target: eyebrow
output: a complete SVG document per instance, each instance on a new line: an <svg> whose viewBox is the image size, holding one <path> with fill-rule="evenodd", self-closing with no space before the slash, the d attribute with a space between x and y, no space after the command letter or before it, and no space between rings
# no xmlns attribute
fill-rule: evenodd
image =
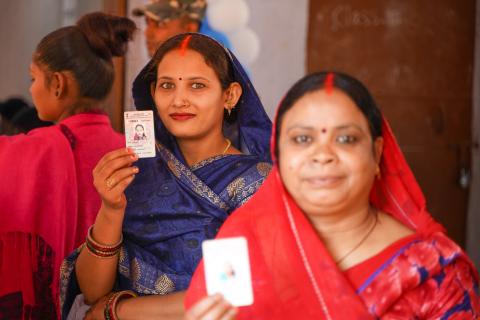
<svg viewBox="0 0 480 320"><path fill-rule="evenodd" d="M203 80L209 82L211 81L209 79L199 76L191 76L193 77L185 78L182 77L183 79L192 81L197 80ZM164 76L159 76L158 78L157 76L157 81L160 80L171 80L178 79L178 77Z"/></svg>
<svg viewBox="0 0 480 320"><path fill-rule="evenodd" d="M343 130L348 129L353 127L361 131L361 132L365 132L364 131L359 125L351 123L352 124L348 123L350 124L345 124L333 127L333 130ZM316 130L316 127L312 126L298 125L293 125L287 129L287 133L295 129L300 129L305 130L312 131Z"/></svg>
<svg viewBox="0 0 480 320"><path fill-rule="evenodd" d="M364 131L359 125L352 123L350 124L346 124L335 127L334 129L339 130L341 130L348 129L352 127L357 129L363 132Z"/></svg>

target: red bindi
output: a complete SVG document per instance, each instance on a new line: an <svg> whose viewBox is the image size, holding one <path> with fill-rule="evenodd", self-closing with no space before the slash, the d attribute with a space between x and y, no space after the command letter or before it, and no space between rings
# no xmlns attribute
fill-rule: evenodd
<svg viewBox="0 0 480 320"><path fill-rule="evenodd" d="M322 128L321 131L321 133L326 133L327 132L326 128Z"/></svg>
<svg viewBox="0 0 480 320"><path fill-rule="evenodd" d="M182 41L180 45L180 55L183 56L184 56L187 49L189 43L192 37L192 35L187 35Z"/></svg>

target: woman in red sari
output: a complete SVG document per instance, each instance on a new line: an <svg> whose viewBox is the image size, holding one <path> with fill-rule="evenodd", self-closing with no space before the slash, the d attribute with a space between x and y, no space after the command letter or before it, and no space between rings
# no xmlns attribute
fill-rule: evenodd
<svg viewBox="0 0 480 320"><path fill-rule="evenodd" d="M30 90L34 104L41 120L56 122L54 126L33 130L28 133L14 136L0 136L0 319L54 319L58 316L59 268L64 257L84 241L88 228L93 222L100 206L100 198L93 186L92 169L104 154L123 145L124 137L113 130L107 115L102 109L103 102L112 88L114 77L113 56L122 56L136 26L130 19L99 13L93 13L83 17L73 26L61 28L50 33L41 40L33 55L30 70L32 81Z"/></svg>
<svg viewBox="0 0 480 320"><path fill-rule="evenodd" d="M255 302L251 306L234 309L217 296L200 299L206 295L203 262L196 271L187 294L186 303L189 320L205 317L231 319L237 313L237 319L476 319L480 313L478 290L478 276L472 264L461 248L446 236L442 227L432 219L426 208L425 199L396 142L391 130L379 111L367 89L357 80L345 74L321 72L307 76L294 85L280 104L272 144L276 160L274 168L262 187L246 205L233 213L218 233L218 238L242 236L247 237Z"/></svg>

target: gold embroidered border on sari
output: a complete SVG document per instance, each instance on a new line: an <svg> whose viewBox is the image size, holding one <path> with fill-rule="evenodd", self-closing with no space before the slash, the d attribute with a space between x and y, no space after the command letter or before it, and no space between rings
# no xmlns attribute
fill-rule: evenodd
<svg viewBox="0 0 480 320"><path fill-rule="evenodd" d="M192 190L200 196L206 199L215 205L223 210L227 211L230 209L227 203L226 203L202 181L188 168L183 164L166 148L158 142L156 144L158 150L164 159L167 163L168 167L175 176L181 180L183 176L183 179L192 186Z"/></svg>

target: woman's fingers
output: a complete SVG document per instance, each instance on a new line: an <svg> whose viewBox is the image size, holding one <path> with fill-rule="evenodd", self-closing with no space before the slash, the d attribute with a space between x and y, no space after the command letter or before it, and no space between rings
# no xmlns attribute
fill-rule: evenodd
<svg viewBox="0 0 480 320"><path fill-rule="evenodd" d="M186 317L187 320L212 319L226 320L227 319L234 319L237 311L228 302L223 299L221 295L217 294L215 295L206 297L202 299L198 302L187 312Z"/></svg>
<svg viewBox="0 0 480 320"><path fill-rule="evenodd" d="M115 184L111 189L107 188L100 193L103 203L107 206L111 208L116 209L124 208L126 205L126 198L124 194L125 189L127 188L134 179L135 175L129 175L120 181Z"/></svg>
<svg viewBox="0 0 480 320"><path fill-rule="evenodd" d="M94 178L98 179L99 180L105 180L110 177L118 170L131 166L134 162L138 160L137 156L131 155L125 155L118 157L109 161L105 163L103 167L95 173L94 174Z"/></svg>
<svg viewBox="0 0 480 320"><path fill-rule="evenodd" d="M211 308L203 315L201 319L204 320L218 319L223 319L224 317L232 307L228 302L222 299L222 300L218 301L214 304L212 308Z"/></svg>
<svg viewBox="0 0 480 320"><path fill-rule="evenodd" d="M194 305L188 310L186 319L191 320L196 320L203 316L210 309L223 298L221 296L216 294L217 295L210 296L203 298Z"/></svg>
<svg viewBox="0 0 480 320"><path fill-rule="evenodd" d="M238 309L234 307L230 306L230 307L226 313L223 316L220 320L234 320L238 312Z"/></svg>
<svg viewBox="0 0 480 320"><path fill-rule="evenodd" d="M131 166L139 158L129 149L123 148L107 153L98 163L93 172L93 183L103 202L106 206L117 209L126 206L126 201L124 193L126 188L133 180L135 175L140 170L136 167Z"/></svg>
<svg viewBox="0 0 480 320"><path fill-rule="evenodd" d="M112 161L120 157L133 156L135 156L134 152L131 149L127 148L122 148L110 152L104 155L97 164L93 171L94 175L95 174L103 170L105 166L106 165Z"/></svg>
<svg viewBox="0 0 480 320"><path fill-rule="evenodd" d="M122 196L125 190L130 184L133 180L135 176L136 175L129 175L115 184L114 187L109 190L110 193L111 191L112 196Z"/></svg>
<svg viewBox="0 0 480 320"><path fill-rule="evenodd" d="M111 174L105 181L105 186L107 189L107 191L112 190L117 186L121 184L125 180L138 173L139 169L136 167L125 167L127 168L123 168L119 169Z"/></svg>
<svg viewBox="0 0 480 320"><path fill-rule="evenodd" d="M120 157L113 158L108 162L104 162L102 169L95 169L93 173L93 182L95 187L99 193L102 193L102 190L110 190L125 177L122 173L125 172L135 174L138 172L138 168L134 167L131 167L132 163L139 159L137 157L130 154L119 156Z"/></svg>

